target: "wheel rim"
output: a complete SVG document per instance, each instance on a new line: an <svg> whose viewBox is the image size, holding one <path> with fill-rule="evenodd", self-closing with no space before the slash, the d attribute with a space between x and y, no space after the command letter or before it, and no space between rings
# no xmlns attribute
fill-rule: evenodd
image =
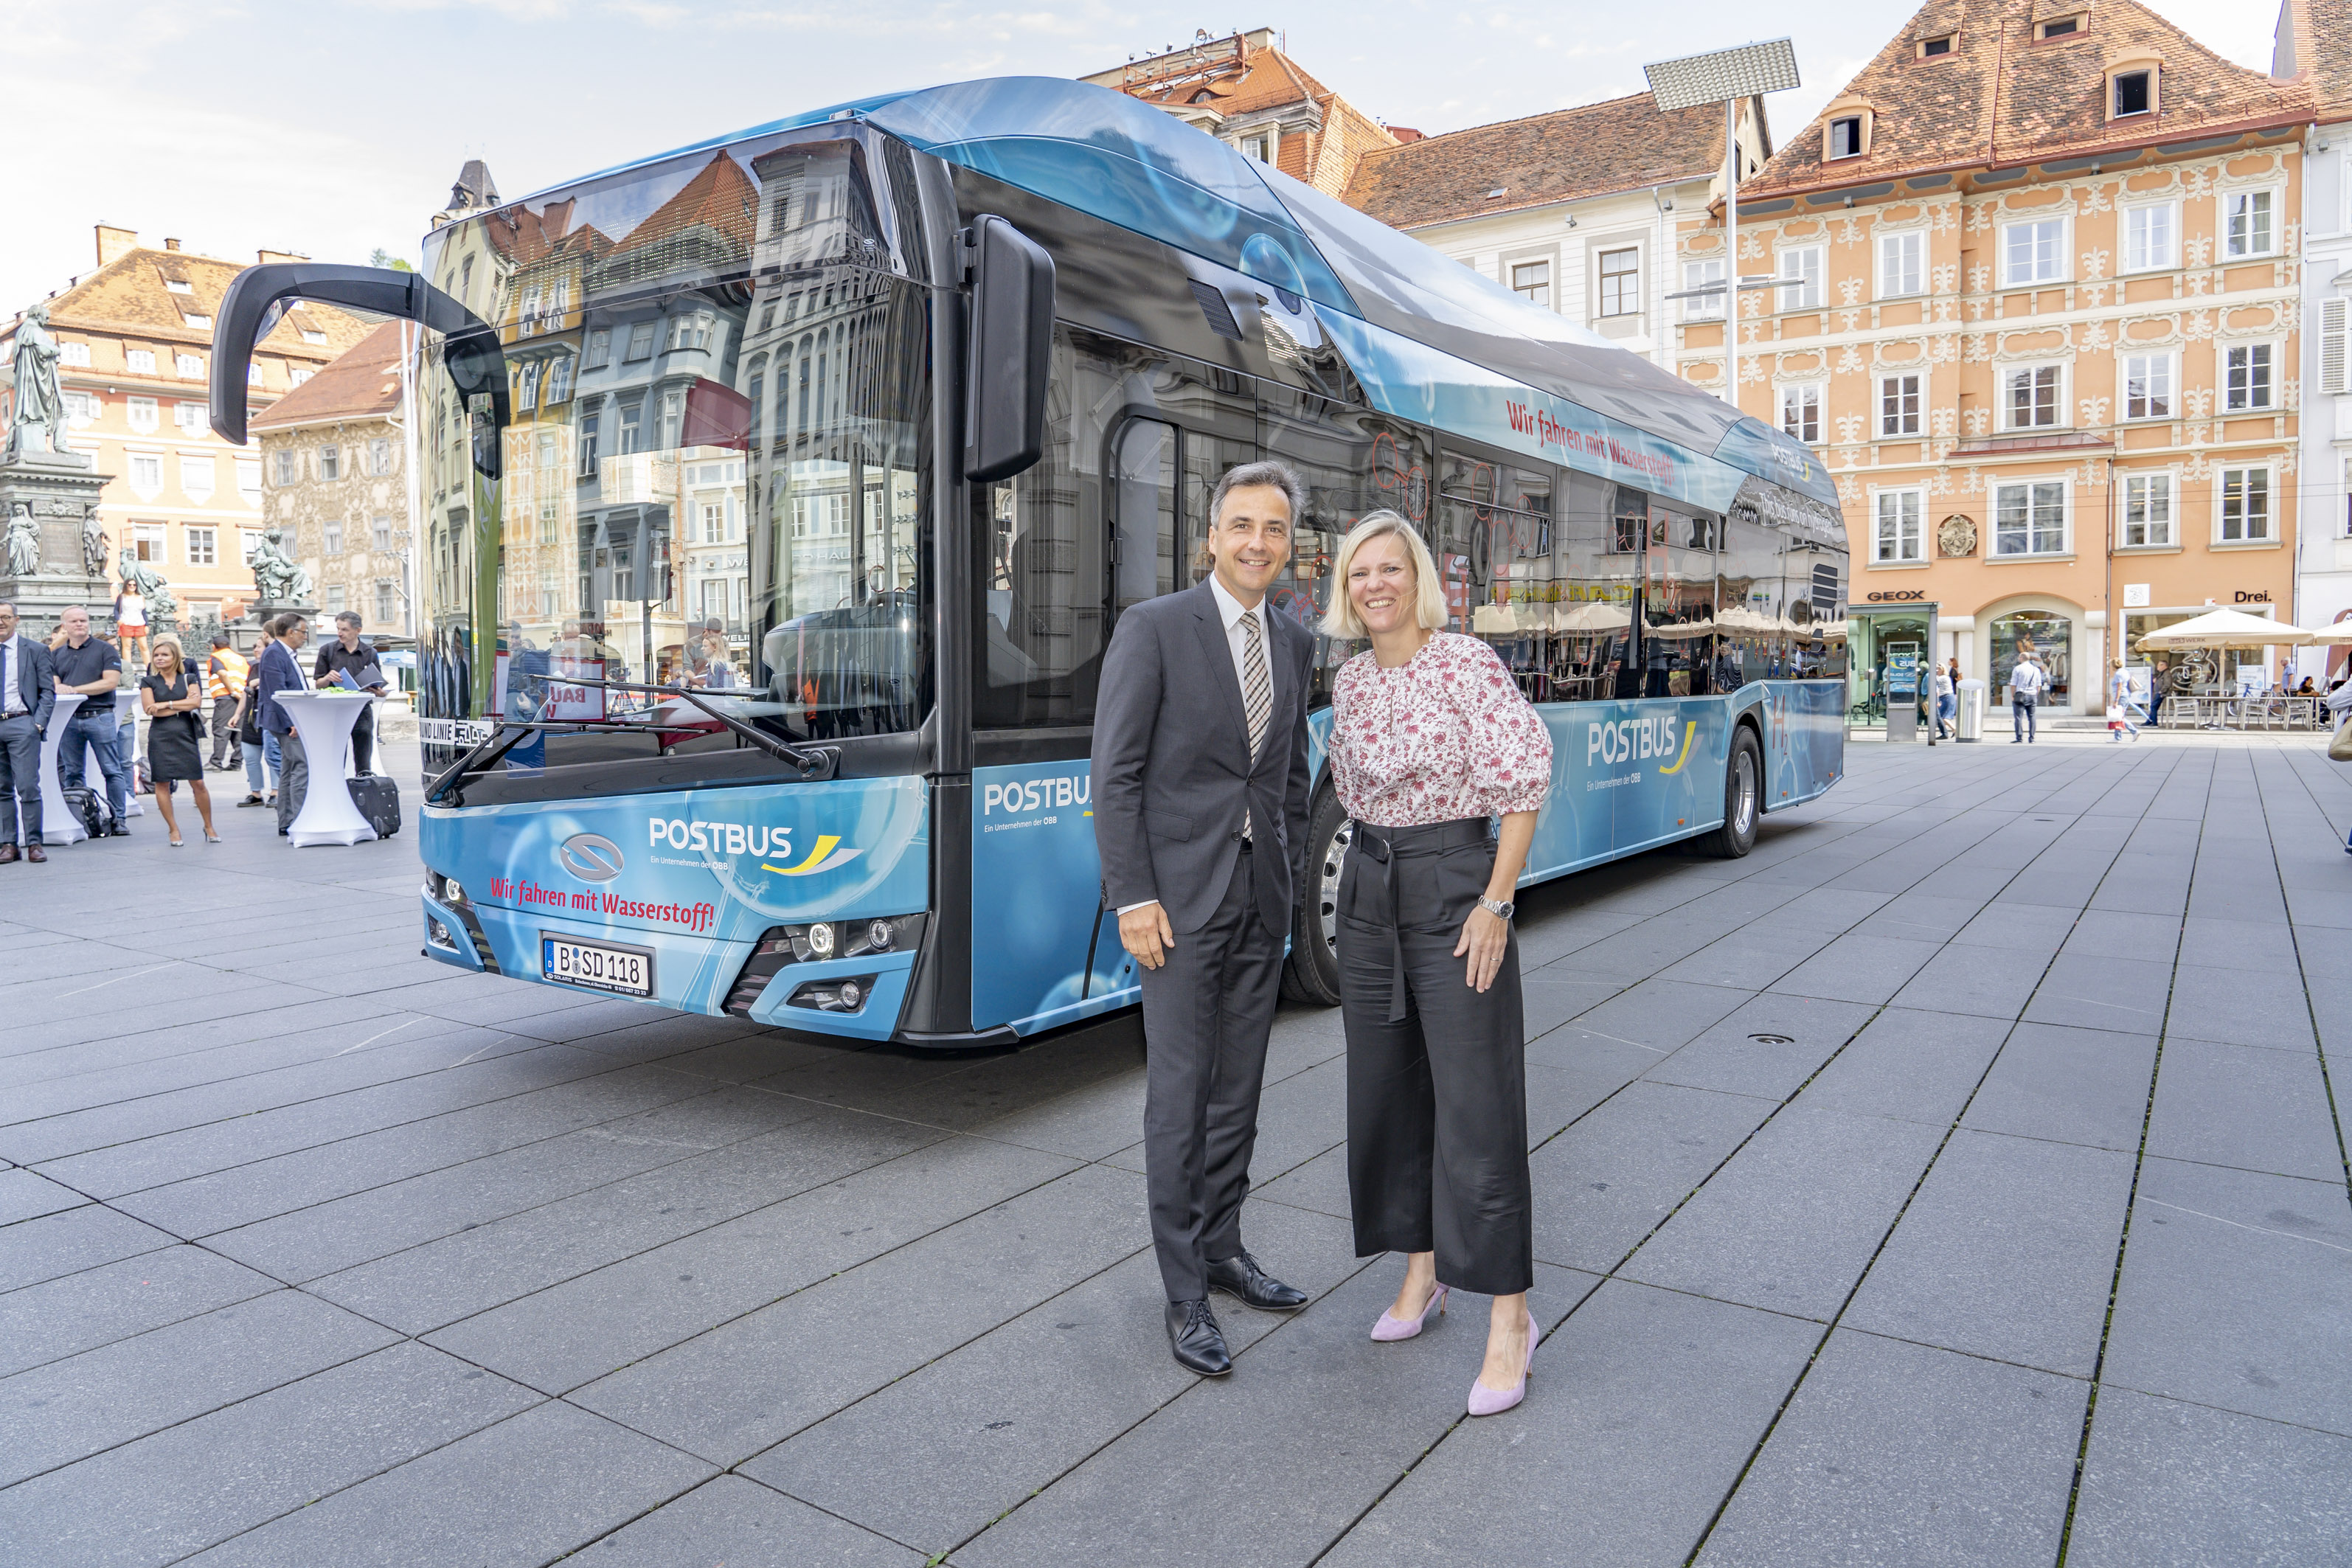
<svg viewBox="0 0 2352 1568"><path fill-rule="evenodd" d="M1755 756L1752 751L1743 747L1739 752L1736 767L1737 795L1734 821L1736 833L1743 838L1753 830L1758 795Z"/></svg>
<svg viewBox="0 0 2352 1568"><path fill-rule="evenodd" d="M1351 824L1344 819L1328 842L1318 879L1318 921L1328 953L1336 955L1337 902L1345 854L1351 837Z"/></svg>

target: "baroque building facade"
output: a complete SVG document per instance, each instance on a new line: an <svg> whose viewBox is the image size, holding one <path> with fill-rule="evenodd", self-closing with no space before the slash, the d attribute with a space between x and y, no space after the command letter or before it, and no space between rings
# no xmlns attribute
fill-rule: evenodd
<svg viewBox="0 0 2352 1568"><path fill-rule="evenodd" d="M1742 291L1732 342L1719 321L1682 323L1677 369L1810 444L1837 479L1853 546L1852 719L1884 721L1885 661L1903 652L1958 663L2004 700L2006 673L2022 651L2045 665L2063 707L2097 711L2109 658L2132 657L2140 635L2221 605L2285 618L2294 597L2303 398L2300 244L2307 86L2231 66L2132 0L1934 0L1741 192L1738 274L1771 284ZM1679 235L1685 264L1724 258L1719 210ZM2203 673L2225 679L2276 668L2252 650Z"/></svg>
<svg viewBox="0 0 2352 1568"><path fill-rule="evenodd" d="M100 494L99 521L109 540L108 574L117 578L126 548L171 584L185 626L200 625L253 595L249 562L265 525L262 460L251 448L231 449L209 429L207 382L215 314L229 283L246 264L195 254L170 237L158 248L142 246L134 230L96 226L96 268L48 297L49 330L60 347L59 374L73 450L93 457L98 473L110 476ZM289 310L253 354L250 396L257 410L295 390L367 334L362 321L331 308L304 302ZM0 333L0 363L13 354L14 329ZM261 264L302 258L266 249L257 256Z"/></svg>

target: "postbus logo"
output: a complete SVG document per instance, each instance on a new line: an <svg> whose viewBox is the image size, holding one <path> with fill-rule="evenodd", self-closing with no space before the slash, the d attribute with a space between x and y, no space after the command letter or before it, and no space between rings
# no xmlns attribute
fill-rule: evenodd
<svg viewBox="0 0 2352 1568"><path fill-rule="evenodd" d="M798 878L833 869L862 855L861 848L843 847L840 835L818 835L810 852L794 861L790 830L767 824L656 817L649 819L648 845L654 847L665 847L701 856L745 857L753 860L761 870Z"/></svg>
<svg viewBox="0 0 2352 1568"><path fill-rule="evenodd" d="M580 833L565 840L558 848L557 858L565 870L581 879L595 882L607 881L619 875L625 865L623 851L611 839L593 833Z"/></svg>

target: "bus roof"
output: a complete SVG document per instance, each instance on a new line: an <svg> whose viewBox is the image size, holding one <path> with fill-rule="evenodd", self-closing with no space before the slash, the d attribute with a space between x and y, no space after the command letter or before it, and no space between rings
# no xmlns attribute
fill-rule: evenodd
<svg viewBox="0 0 2352 1568"><path fill-rule="evenodd" d="M1129 96L1063 78L996 78L877 96L792 116L602 172L608 175L758 137L836 121L857 120L932 154L1307 298L1378 406L1391 412L1722 511L1753 476L1837 510L1834 483L1804 445L1549 309L1533 305L1466 267L1440 264L1431 248Z"/></svg>

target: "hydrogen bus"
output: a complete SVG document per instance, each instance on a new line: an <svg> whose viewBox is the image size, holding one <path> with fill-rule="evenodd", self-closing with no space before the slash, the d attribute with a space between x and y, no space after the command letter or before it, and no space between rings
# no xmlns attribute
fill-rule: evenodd
<svg viewBox="0 0 2352 1568"><path fill-rule="evenodd" d="M1070 81L1011 78L862 100L621 167L436 228L417 274L293 263L244 272L222 306L211 383L215 429L242 441L248 359L287 308L307 299L414 320L420 610L425 952L453 966L838 1036L942 1047L1003 1043L1137 1002L1138 979L1102 900L1090 808L1089 727L1104 652L1123 608L1192 584L1214 481L1233 464L1275 457L1300 473L1310 496L1275 605L1311 625L1328 600L1335 545L1362 513L1392 508L1425 530L1457 629L1492 641L1554 731L1556 765L1525 879L1537 882L1681 838L1745 854L1762 815L1817 796L1841 775L1847 548L1834 486L1804 446L1410 239L1131 98ZM1335 1001L1332 909L1348 826L1326 779L1316 790L1286 984L1297 998ZM1331 676L1354 647L1319 641L1313 694L1318 779Z"/></svg>

